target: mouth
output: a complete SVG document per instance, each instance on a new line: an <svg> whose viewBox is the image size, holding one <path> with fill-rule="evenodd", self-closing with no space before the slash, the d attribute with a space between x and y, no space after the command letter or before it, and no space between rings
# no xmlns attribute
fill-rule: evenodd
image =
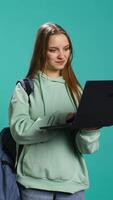
<svg viewBox="0 0 113 200"><path fill-rule="evenodd" d="M58 61L55 63L62 65L66 62L64 61Z"/></svg>

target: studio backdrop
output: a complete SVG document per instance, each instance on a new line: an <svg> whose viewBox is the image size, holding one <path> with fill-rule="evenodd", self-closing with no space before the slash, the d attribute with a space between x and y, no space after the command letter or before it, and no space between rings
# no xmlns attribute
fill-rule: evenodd
<svg viewBox="0 0 113 200"><path fill-rule="evenodd" d="M23 78L26 74L28 69L37 32L39 26L46 22L53 22L62 26L69 34L72 40L74 50L73 63L73 68L83 88L87 80L113 80L113 1L111 0L60 0L55 1L51 0L4 0L0 0L0 131L3 127L8 126L8 107L10 99L17 81ZM84 155L86 159L88 167L90 180L90 189L86 191L85 196L86 200L94 200L98 199L100 200L113 199L113 130L113 126L101 129L100 148L98 152L92 155Z"/></svg>

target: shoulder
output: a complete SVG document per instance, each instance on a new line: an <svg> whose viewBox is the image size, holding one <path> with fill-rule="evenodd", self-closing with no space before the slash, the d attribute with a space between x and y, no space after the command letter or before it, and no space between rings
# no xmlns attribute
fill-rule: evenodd
<svg viewBox="0 0 113 200"><path fill-rule="evenodd" d="M20 83L21 82L18 82L15 87L12 94L11 98L11 102L14 103L18 103L16 102L23 101L21 102L28 100L28 96L24 89Z"/></svg>
<svg viewBox="0 0 113 200"><path fill-rule="evenodd" d="M17 85L19 82L28 95L30 95L34 90L34 84L33 79L26 78L18 81L17 80Z"/></svg>

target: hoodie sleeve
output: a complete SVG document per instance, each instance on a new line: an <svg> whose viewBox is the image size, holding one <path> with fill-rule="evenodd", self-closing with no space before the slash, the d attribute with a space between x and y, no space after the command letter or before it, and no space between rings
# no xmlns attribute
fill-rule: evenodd
<svg viewBox="0 0 113 200"><path fill-rule="evenodd" d="M99 148L99 143L100 131L99 129L95 130L84 130L86 129L78 131L76 135L75 140L76 145L79 152L85 154L90 154L96 152ZM78 85L78 88L80 92L81 96L82 94L82 90ZM80 103L76 102L78 103L77 105Z"/></svg>
<svg viewBox="0 0 113 200"><path fill-rule="evenodd" d="M18 144L30 144L44 142L49 140L55 136L56 135L56 131L51 130L53 131L41 130L40 127L42 126L46 126L60 124L65 123L66 119L67 113L60 113L56 112L51 115L46 116L42 117L39 116L36 120L34 120L30 117L29 110L29 98L27 94L20 84L19 82L16 87L10 102L9 109L9 124L12 135L15 140Z"/></svg>
<svg viewBox="0 0 113 200"><path fill-rule="evenodd" d="M78 149L80 153L88 154L93 153L99 149L99 143L100 131L98 130L82 130L78 132L76 136L76 144Z"/></svg>

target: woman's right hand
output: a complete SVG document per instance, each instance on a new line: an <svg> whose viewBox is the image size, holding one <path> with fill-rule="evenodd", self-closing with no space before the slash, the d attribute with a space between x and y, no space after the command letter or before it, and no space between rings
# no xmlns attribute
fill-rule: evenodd
<svg viewBox="0 0 113 200"><path fill-rule="evenodd" d="M67 123L72 122L76 114L77 113L71 112L69 113L68 114L66 120Z"/></svg>

